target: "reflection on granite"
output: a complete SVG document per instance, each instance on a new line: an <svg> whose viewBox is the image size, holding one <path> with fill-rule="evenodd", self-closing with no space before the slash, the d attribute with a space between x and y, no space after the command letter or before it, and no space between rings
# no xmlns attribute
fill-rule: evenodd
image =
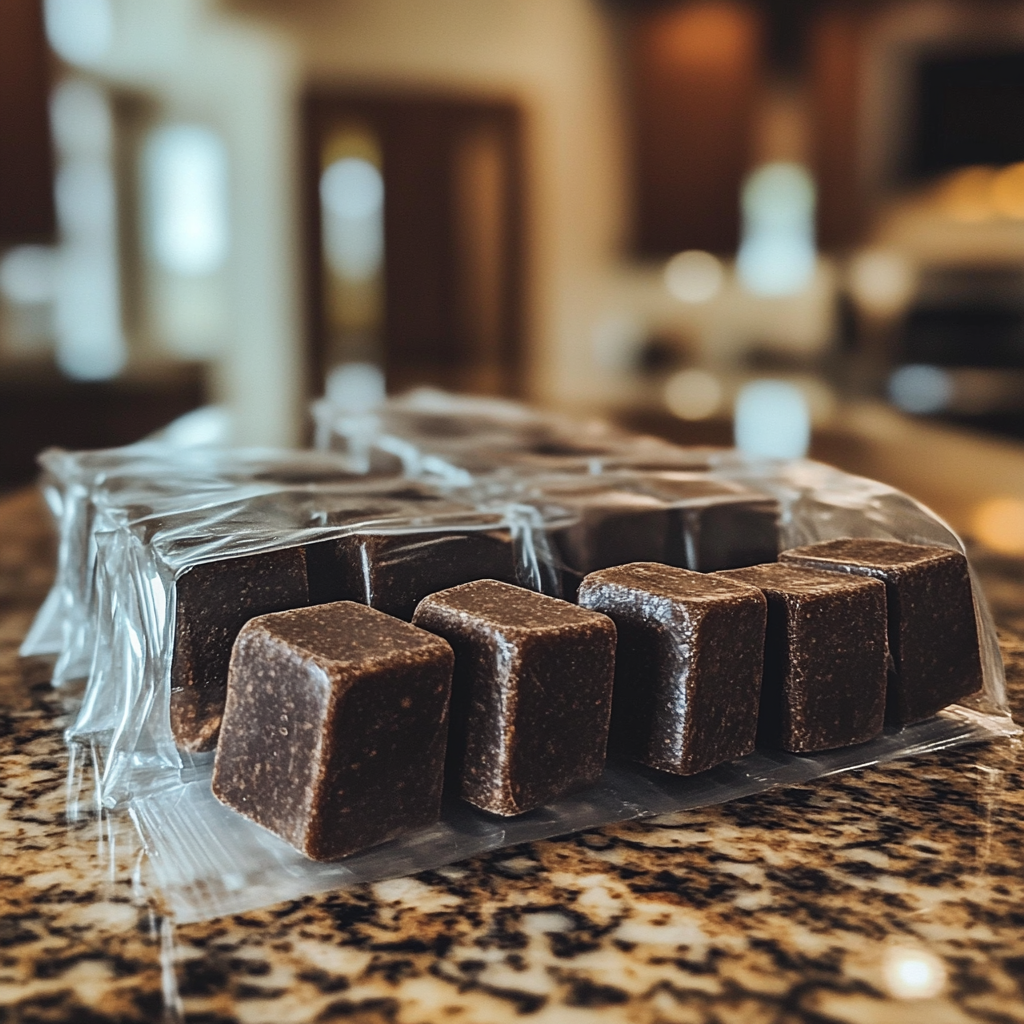
<svg viewBox="0 0 1024 1024"><path fill-rule="evenodd" d="M44 510L33 494L21 494L0 503L0 910L0 1022L101 1021L387 1022L612 1021L637 1022L897 1022L1024 1021L1024 794L1021 743L1001 742L862 771L712 808L504 850L440 871L270 907L264 911L174 928L146 881L146 862L130 823L83 814L72 822L65 813L66 756L60 734L69 707L48 688L45 665L17 662L16 648L47 585L52 556ZM992 582L1016 711L1024 714L1024 569L982 559L983 576Z"/></svg>

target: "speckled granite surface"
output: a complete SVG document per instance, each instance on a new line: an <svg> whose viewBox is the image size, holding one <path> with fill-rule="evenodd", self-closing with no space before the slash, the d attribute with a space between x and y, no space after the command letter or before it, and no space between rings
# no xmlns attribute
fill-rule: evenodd
<svg viewBox="0 0 1024 1024"><path fill-rule="evenodd" d="M506 850L448 869L197 925L173 927L147 883L146 862L128 822L66 816L66 757L59 733L66 710L48 687L45 665L19 662L15 651L48 584L52 556L44 511L27 492L0 502L0 1022L245 1022L354 1021L360 1024L511 1021L736 1022L868 1022L938 1024L1024 1021L1024 761L1020 742L1009 741L863 771L718 807ZM1024 568L993 561L981 567L1000 622L1016 712L1024 718Z"/></svg>

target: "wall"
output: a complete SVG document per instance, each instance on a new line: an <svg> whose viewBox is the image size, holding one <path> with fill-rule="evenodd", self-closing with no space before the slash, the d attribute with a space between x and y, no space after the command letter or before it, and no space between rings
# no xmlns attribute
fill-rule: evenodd
<svg viewBox="0 0 1024 1024"><path fill-rule="evenodd" d="M524 109L527 123L528 212L528 311L529 391L539 401L583 402L598 396L602 383L590 372L595 300L620 251L626 222L623 130L612 29L596 3L583 0L315 0L296 5L280 0L234 0L229 9L284 29L298 47L305 74L313 84L419 87L516 99Z"/></svg>
<svg viewBox="0 0 1024 1024"><path fill-rule="evenodd" d="M295 114L300 85L296 56L284 36L221 14L212 0L112 0L110 40L76 62L100 82L153 100L166 120L207 124L222 134L228 151L231 236L225 278L227 335L214 361L214 397L231 412L234 439L242 444L296 444L302 434L303 365L296 260L297 239L295 186L298 138Z"/></svg>

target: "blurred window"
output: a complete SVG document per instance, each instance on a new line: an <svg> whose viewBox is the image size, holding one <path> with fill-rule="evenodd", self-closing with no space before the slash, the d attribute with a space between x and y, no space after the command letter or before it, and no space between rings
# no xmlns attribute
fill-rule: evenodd
<svg viewBox="0 0 1024 1024"><path fill-rule="evenodd" d="M219 269L226 259L228 247L228 212L227 157L223 141L214 131L203 126L179 124L160 127L153 131L146 145L145 158L146 195L152 255L167 271L188 276L209 274Z"/></svg>
<svg viewBox="0 0 1024 1024"><path fill-rule="evenodd" d="M147 131L141 149L143 247L146 259L146 314L149 332L161 350L183 358L207 359L218 355L227 331L227 301L224 271L231 243L229 165L226 145L221 135L206 125L167 122Z"/></svg>

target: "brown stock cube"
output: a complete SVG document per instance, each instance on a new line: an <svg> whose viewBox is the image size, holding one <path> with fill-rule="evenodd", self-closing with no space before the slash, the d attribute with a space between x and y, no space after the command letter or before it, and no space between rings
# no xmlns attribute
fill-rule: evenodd
<svg viewBox="0 0 1024 1024"><path fill-rule="evenodd" d="M811 570L779 562L723 572L719 576L760 587L768 602L765 654L757 742L796 753L808 753L861 743L879 734L884 720L887 654L885 588L879 581Z"/></svg>
<svg viewBox="0 0 1024 1024"><path fill-rule="evenodd" d="M346 537L313 542L306 545L306 553L310 604L320 604L343 600L361 600L364 591L363 587L349 578L352 574L347 553L350 542ZM357 530L361 524L368 524L410 514L410 503L385 497L361 496L341 508L324 512L323 526L345 526Z"/></svg>
<svg viewBox="0 0 1024 1024"><path fill-rule="evenodd" d="M547 532L552 555L559 565L562 593L568 600L574 598L583 575L614 566L639 562L658 562L702 572L741 567L775 560L778 552L778 502L735 483L712 481L698 473L666 471L644 481L651 494L622 490L584 490L548 494L551 500L572 515L568 523L555 520Z"/></svg>
<svg viewBox="0 0 1024 1024"><path fill-rule="evenodd" d="M591 572L621 564L642 561L665 561L671 512L665 503L651 496L624 491L604 491L555 494L551 498L569 512L569 521L552 525L548 530L548 541L559 567L562 595L568 600L574 599L582 578Z"/></svg>
<svg viewBox="0 0 1024 1024"><path fill-rule="evenodd" d="M773 561L778 555L778 505L773 500L758 497L730 498L724 496L720 500L677 510L677 517L683 521L683 534L687 539L687 565L694 570L707 573L724 569L737 568Z"/></svg>
<svg viewBox="0 0 1024 1024"><path fill-rule="evenodd" d="M463 798L483 810L502 815L515 815L537 808L568 792L598 781L605 762L614 671L615 627L607 617L537 593L496 581L481 580L426 597L416 609L413 623L445 638L455 650L449 765L451 783Z"/></svg>
<svg viewBox="0 0 1024 1024"><path fill-rule="evenodd" d="M726 569L746 567L776 560L779 548L778 524L779 506L776 500L729 481L713 481L699 474L678 472L660 474L652 486L673 504L665 562L704 573Z"/></svg>
<svg viewBox="0 0 1024 1024"><path fill-rule="evenodd" d="M494 529L487 529L486 517L477 515L469 505L425 500L417 502L379 502L364 509L363 518L403 517L404 522L382 522L356 529L336 539L311 545L310 572L311 598L317 602L354 600L409 621L419 601L430 593L483 578L517 582L516 555L510 531L493 515ZM337 517L333 523L344 524Z"/></svg>
<svg viewBox="0 0 1024 1024"><path fill-rule="evenodd" d="M171 673L170 719L173 734L180 749L196 752L212 750L216 745L223 711L232 644L244 624L254 616L308 605L305 552L300 547L198 564L176 580L175 637Z"/></svg>
<svg viewBox="0 0 1024 1024"><path fill-rule="evenodd" d="M975 611L967 561L960 552L940 547L870 539L841 539L789 550L780 555L780 559L807 567L876 578L886 583L889 645L893 663L886 699L886 722L903 726L928 718L946 706L978 691L983 684Z"/></svg>
<svg viewBox="0 0 1024 1024"><path fill-rule="evenodd" d="M737 581L653 563L635 563L588 574L579 591L580 605L607 615L615 622L618 638L609 750L613 753L678 775L691 775L751 753L755 747L765 639L766 599L758 588Z"/></svg>
<svg viewBox="0 0 1024 1024"><path fill-rule="evenodd" d="M305 855L316 860L335 860L439 819L453 656L448 644L427 632L357 603L339 602L258 617L243 627L233 650L224 719L214 767L213 792L222 802L281 837Z"/></svg>

